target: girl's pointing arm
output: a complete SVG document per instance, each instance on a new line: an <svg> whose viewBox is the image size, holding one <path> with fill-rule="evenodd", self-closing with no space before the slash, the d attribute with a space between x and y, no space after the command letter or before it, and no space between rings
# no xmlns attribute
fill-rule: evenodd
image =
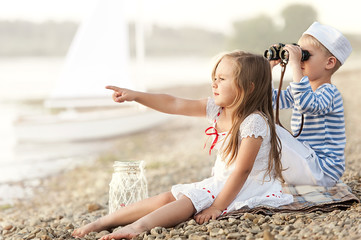
<svg viewBox="0 0 361 240"><path fill-rule="evenodd" d="M191 116L197 116L202 117L206 116L206 111L207 99L192 100L181 98L166 94L161 94L141 92L117 87L113 86L107 86L106 88L114 91L113 96L113 100L116 102L135 101L143 105L161 112L172 114Z"/></svg>

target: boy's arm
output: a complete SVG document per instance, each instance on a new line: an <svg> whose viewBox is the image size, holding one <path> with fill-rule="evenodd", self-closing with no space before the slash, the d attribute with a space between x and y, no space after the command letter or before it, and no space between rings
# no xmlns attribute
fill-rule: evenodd
<svg viewBox="0 0 361 240"><path fill-rule="evenodd" d="M289 88L288 86L286 90L281 90L280 94L279 105L279 109L288 109L293 107L294 102L293 98L292 93L290 90L290 86ZM279 89L276 89L272 88L272 105L273 109L276 109L276 102L277 96ZM280 64L281 60L279 59L277 60L271 60L269 61L271 69L272 70L276 65Z"/></svg>
<svg viewBox="0 0 361 240"><path fill-rule="evenodd" d="M279 109L285 109L292 108L294 104L294 98L293 98L290 86L288 86L286 90L281 90L280 94L279 105ZM276 104L277 96L279 89L272 89L272 103L273 109L276 109Z"/></svg>
<svg viewBox="0 0 361 240"><path fill-rule="evenodd" d="M291 83L291 87L295 102L295 107L299 110L301 114L306 114L306 113L323 115L328 113L332 111L333 109L335 98L335 92L333 88L329 86L324 86L320 89L314 92L313 91L309 81L308 77L303 77L299 83Z"/></svg>
<svg viewBox="0 0 361 240"><path fill-rule="evenodd" d="M195 220L200 224L207 222L211 219L216 219L232 202L236 197L242 188L247 179L249 174L253 168L254 162L261 146L263 139L262 137L247 137L242 139L235 162L235 168L231 174L228 178L222 190L216 198L212 205L195 216Z"/></svg>
<svg viewBox="0 0 361 240"><path fill-rule="evenodd" d="M106 88L114 91L113 96L113 100L116 102L135 101L143 105L153 109L164 113L181 115L192 116L197 116L202 117L206 116L207 99L196 100L192 100L180 98L165 94L157 94L135 91L128 89L121 88L113 86L106 86Z"/></svg>
<svg viewBox="0 0 361 240"><path fill-rule="evenodd" d="M299 110L301 114L306 114L306 113L323 115L328 113L333 110L333 102L335 98L335 93L332 87L326 86L323 87L322 90L317 91L313 91L309 81L308 77L303 75L301 68L301 58L302 50L299 46L291 45L286 45L285 49L289 52L290 57L289 62L291 65L293 72L293 81L290 85L292 94L294 99L294 106Z"/></svg>
<svg viewBox="0 0 361 240"><path fill-rule="evenodd" d="M289 63L291 66L293 74L293 82L298 83L303 77L304 76L302 72L301 66L301 62L302 50L298 45L288 44L283 48L289 52Z"/></svg>

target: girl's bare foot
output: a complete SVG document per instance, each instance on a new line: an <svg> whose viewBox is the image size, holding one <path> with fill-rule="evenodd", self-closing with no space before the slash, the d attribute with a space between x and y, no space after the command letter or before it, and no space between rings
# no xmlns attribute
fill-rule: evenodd
<svg viewBox="0 0 361 240"><path fill-rule="evenodd" d="M135 226L134 224L130 224L110 234L104 236L99 240L103 240L120 239L130 239L135 237L146 230L140 227Z"/></svg>
<svg viewBox="0 0 361 240"><path fill-rule="evenodd" d="M99 220L96 221L91 223L90 223L84 226L74 230L72 234L72 236L76 238L80 238L91 232L98 232L107 228L105 227L101 224Z"/></svg>

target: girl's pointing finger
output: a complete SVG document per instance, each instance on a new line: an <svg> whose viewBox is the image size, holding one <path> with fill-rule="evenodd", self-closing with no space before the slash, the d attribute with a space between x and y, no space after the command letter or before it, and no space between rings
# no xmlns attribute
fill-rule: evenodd
<svg viewBox="0 0 361 240"><path fill-rule="evenodd" d="M120 91L121 89L121 88L114 86L107 86L104 88L115 91Z"/></svg>

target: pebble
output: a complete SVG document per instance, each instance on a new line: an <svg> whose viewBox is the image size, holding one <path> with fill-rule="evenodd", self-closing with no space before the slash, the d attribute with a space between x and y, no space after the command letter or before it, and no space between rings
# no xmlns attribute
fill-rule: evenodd
<svg viewBox="0 0 361 240"><path fill-rule="evenodd" d="M153 235L158 235L162 234L162 227L156 227L152 229L151 229L150 233Z"/></svg>
<svg viewBox="0 0 361 240"><path fill-rule="evenodd" d="M96 211L102 209L102 206L99 204L95 203L91 203L87 205L88 212L90 213L94 211Z"/></svg>
<svg viewBox="0 0 361 240"><path fill-rule="evenodd" d="M111 232L109 232L105 230L103 231L102 231L96 234L96 238L98 239L110 233Z"/></svg>
<svg viewBox="0 0 361 240"><path fill-rule="evenodd" d="M240 239L242 236L242 234L240 233L229 233L226 238L227 239Z"/></svg>
<svg viewBox="0 0 361 240"><path fill-rule="evenodd" d="M13 228L13 226L11 225L7 225L2 228L5 230L9 230Z"/></svg>

